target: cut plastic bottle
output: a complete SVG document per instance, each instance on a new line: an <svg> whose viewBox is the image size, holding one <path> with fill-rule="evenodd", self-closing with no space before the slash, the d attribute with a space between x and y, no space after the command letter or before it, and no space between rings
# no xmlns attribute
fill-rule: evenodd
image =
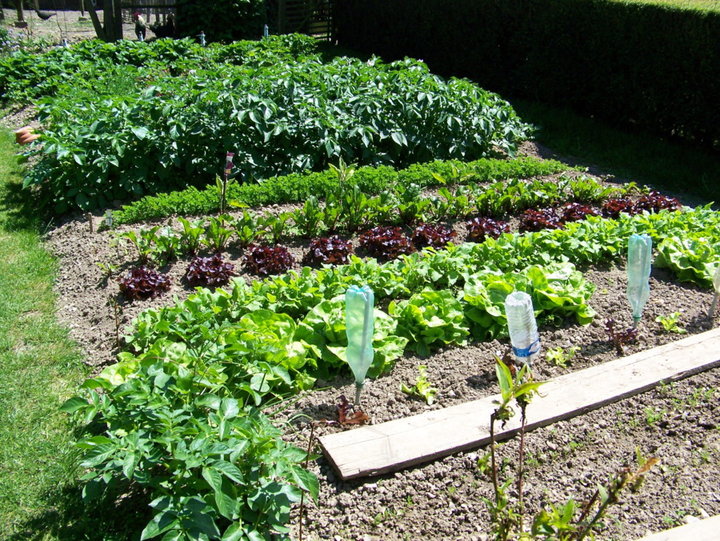
<svg viewBox="0 0 720 541"><path fill-rule="evenodd" d="M505 300L505 309L513 352L516 360L521 363L530 365L539 355L541 348L531 297L526 293L517 291L508 295Z"/></svg>
<svg viewBox="0 0 720 541"><path fill-rule="evenodd" d="M708 315L709 318L714 318L720 296L720 263L718 263L713 278L713 285L715 293L713 299Z"/></svg>
<svg viewBox="0 0 720 541"><path fill-rule="evenodd" d="M628 276L627 297L632 310L632 315L635 327L640 320L644 307L648 300L650 293L649 280L651 268L652 254L652 240L647 234L640 235L634 234L629 238L628 251L628 259L627 270Z"/></svg>
<svg viewBox="0 0 720 541"><path fill-rule="evenodd" d="M345 296L346 308L346 332L348 341L347 356L347 361L355 377L356 389L355 405L360 407L360 396L368 370L372 363L374 354L372 343L374 331L374 292L367 286L351 286L347 291Z"/></svg>

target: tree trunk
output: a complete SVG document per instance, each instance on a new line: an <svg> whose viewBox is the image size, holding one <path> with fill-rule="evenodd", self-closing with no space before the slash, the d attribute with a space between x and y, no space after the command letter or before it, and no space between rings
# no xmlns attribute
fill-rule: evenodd
<svg viewBox="0 0 720 541"><path fill-rule="evenodd" d="M15 0L16 9L17 13L17 18L18 22L23 22L25 21L24 17L23 0Z"/></svg>

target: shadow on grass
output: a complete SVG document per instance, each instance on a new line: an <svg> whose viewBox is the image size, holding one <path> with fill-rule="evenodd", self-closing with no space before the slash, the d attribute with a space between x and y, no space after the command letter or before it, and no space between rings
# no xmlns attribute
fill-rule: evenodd
<svg viewBox="0 0 720 541"><path fill-rule="evenodd" d="M51 220L44 220L41 218L47 214L42 209L38 208L37 203L33 198L30 190L23 188L22 184L18 183L6 183L0 187L0 224L6 231L17 231L36 230L43 234Z"/></svg>
<svg viewBox="0 0 720 541"><path fill-rule="evenodd" d="M40 541L50 537L63 541L93 540L120 541L140 539L141 531L151 518L151 514L147 497L139 491L133 492L115 490L101 498L92 502L83 501L80 484L74 484L61 487L47 495L47 504L43 513L18 526L15 534L5 538L6 541Z"/></svg>
<svg viewBox="0 0 720 541"><path fill-rule="evenodd" d="M514 107L523 119L537 126L536 141L550 148L542 150L542 157L559 159L572 164L587 166L592 173L609 174L620 182L631 181L652 185L665 191L678 192L685 204L697 204L710 201L720 202L720 156L680 142L666 140L651 134L618 129L602 122L580 116L570 111L521 100L511 100Z"/></svg>

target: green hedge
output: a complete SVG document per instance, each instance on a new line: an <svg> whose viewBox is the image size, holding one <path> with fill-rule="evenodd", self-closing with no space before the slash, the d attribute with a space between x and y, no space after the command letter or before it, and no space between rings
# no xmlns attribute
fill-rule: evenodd
<svg viewBox="0 0 720 541"><path fill-rule="evenodd" d="M442 176L449 181L462 177L462 182L480 182L513 178L526 178L569 170L569 166L554 160L543 160L531 157L523 157L508 160L496 159L481 159L473 162L449 161L437 161L425 164L415 164L405 169L397 171L389 166L362 167L357 170L353 178L366 194L376 194L397 181L427 186L439 184L432 173ZM277 176L255 184L231 185L228 192L228 200L246 204L252 207L270 204L301 202L311 195L323 197L337 185L337 175L328 170L323 172ZM219 200L216 185L210 185L201 190L193 187L178 191L145 197L113 213L115 224L132 223L175 215L203 215L219 211Z"/></svg>
<svg viewBox="0 0 720 541"><path fill-rule="evenodd" d="M411 56L424 59L433 70L440 73L471 77L482 85L504 93L572 108L582 113L697 143L720 151L720 109L717 105L720 87L720 10L690 9L687 5L655 4L629 1L585 0L458 0L346 0L336 5L337 36L342 45L392 58Z"/></svg>

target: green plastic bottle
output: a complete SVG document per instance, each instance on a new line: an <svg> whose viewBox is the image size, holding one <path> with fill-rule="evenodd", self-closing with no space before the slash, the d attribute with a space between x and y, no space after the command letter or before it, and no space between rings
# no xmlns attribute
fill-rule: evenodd
<svg viewBox="0 0 720 541"><path fill-rule="evenodd" d="M640 235L634 234L629 238L627 271L628 275L627 297L631 307L634 326L640 321L644 307L649 298L650 290L649 284L652 256L652 240L647 234Z"/></svg>
<svg viewBox="0 0 720 541"><path fill-rule="evenodd" d="M347 361L355 377L356 389L355 405L360 407L360 396L368 370L372 363L374 354L372 344L372 340L374 332L374 295L372 290L367 286L360 287L352 285L347 291L345 296L346 308L346 331L348 343L347 354Z"/></svg>

